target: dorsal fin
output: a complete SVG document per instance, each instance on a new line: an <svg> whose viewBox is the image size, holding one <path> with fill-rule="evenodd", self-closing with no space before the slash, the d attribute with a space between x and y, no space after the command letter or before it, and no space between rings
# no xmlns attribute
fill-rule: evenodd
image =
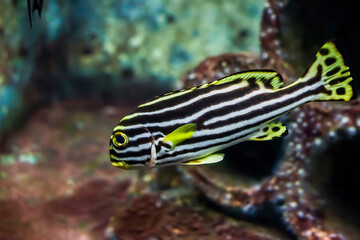
<svg viewBox="0 0 360 240"><path fill-rule="evenodd" d="M191 92L197 89L203 89L213 85L219 85L234 82L238 82L238 84L244 83L248 83L248 85L256 89L258 88L263 89L276 90L282 87L284 83L281 75L275 71L271 70L253 70L240 72L218 80L208 83L202 85L197 87L193 87L188 89L184 89L173 92L170 92L161 96L156 97L149 101L145 103L138 106L139 108L148 106L162 101L171 99ZM129 118L128 116L125 118Z"/></svg>
<svg viewBox="0 0 360 240"><path fill-rule="evenodd" d="M263 88L267 89L276 90L282 87L284 83L283 82L282 76L277 72L272 70L252 70L250 71L246 71L238 73L210 83L210 85L218 85L228 83L233 81L237 81L242 80L241 82L245 81L249 83L249 85L254 87L255 88Z"/></svg>

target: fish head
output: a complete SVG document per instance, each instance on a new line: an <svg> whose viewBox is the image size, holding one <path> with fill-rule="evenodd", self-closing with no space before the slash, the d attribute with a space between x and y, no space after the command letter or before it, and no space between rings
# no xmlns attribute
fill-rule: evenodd
<svg viewBox="0 0 360 240"><path fill-rule="evenodd" d="M139 169L153 166L150 161L155 158L153 148L154 150L154 140L150 132L145 128L127 129L123 127L116 126L110 138L110 147L109 145L110 158L112 165L122 169Z"/></svg>

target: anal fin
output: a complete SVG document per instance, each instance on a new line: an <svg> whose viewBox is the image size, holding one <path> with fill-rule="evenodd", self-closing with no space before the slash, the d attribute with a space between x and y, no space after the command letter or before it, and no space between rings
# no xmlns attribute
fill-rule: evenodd
<svg viewBox="0 0 360 240"><path fill-rule="evenodd" d="M191 160L187 162L181 163L184 165L196 165L211 164L219 162L223 160L224 156L224 154L213 154L211 155L210 155L200 159Z"/></svg>
<svg viewBox="0 0 360 240"><path fill-rule="evenodd" d="M250 140L259 141L263 141L272 140L273 138L285 136L289 133L288 132L287 127L282 123L278 121L274 121L265 125L260 129L259 130L256 135L251 138L250 139Z"/></svg>

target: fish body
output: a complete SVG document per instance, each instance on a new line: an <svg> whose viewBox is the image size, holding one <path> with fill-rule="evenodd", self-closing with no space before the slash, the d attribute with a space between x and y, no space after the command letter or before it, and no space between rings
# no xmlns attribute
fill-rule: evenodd
<svg viewBox="0 0 360 240"><path fill-rule="evenodd" d="M288 130L285 125L275 119L287 112L303 104L313 101L326 101L330 100L349 101L355 95L351 84L352 80L349 69L344 63L341 55L333 43L329 42L324 45L317 54L315 62L311 65L304 75L292 84L284 87L281 75L275 71L269 70L257 70L241 72L200 86L169 93L155 98L139 106L130 114L124 117L114 129L110 139L110 156L112 164L117 167L125 169L132 169L182 163L188 165L193 165L213 163L221 161L224 156L216 152L246 140L263 141L286 135Z"/></svg>

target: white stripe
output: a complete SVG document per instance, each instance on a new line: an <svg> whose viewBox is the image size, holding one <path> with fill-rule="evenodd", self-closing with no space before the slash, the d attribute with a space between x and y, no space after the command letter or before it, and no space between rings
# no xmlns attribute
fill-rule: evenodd
<svg viewBox="0 0 360 240"><path fill-rule="evenodd" d="M121 153L136 152L146 149L150 149L151 145L151 143L149 142L147 143L139 144L139 145L132 147L127 147L123 149L120 150L115 148L116 147L112 148L118 153ZM134 142L142 138L149 138L149 140L151 136L150 135L147 131L146 133L139 134L132 137L129 137L129 142ZM155 132L151 135L154 136L161 136L155 143L157 144L162 137L164 137L164 134L161 132Z"/></svg>
<svg viewBox="0 0 360 240"><path fill-rule="evenodd" d="M249 125L253 124L260 121L267 119L271 119L276 116L280 115L296 107L313 99L313 96L309 96L305 98L304 98L299 101L283 107L273 111L266 114L263 114L253 118L241 121L214 129L205 129L200 131L196 131L193 135L193 137L199 137L214 134L214 131L219 132L226 132Z"/></svg>
<svg viewBox="0 0 360 240"><path fill-rule="evenodd" d="M144 124L140 124L132 125L125 127L128 129L132 129L142 127L166 127L171 126L175 124L185 124L190 123L210 111L211 111L244 101L259 94L266 92L271 92L265 89L260 89L262 90L255 91L246 95L246 96L230 101L219 104L206 108L191 116L181 119L177 119L168 121L160 122L156 122ZM230 117L237 114L245 112L249 112L268 106L278 103L280 101L288 100L300 96L308 91L320 86L324 84L320 81L315 84L307 86L301 89L290 94L287 94L277 99L270 100L262 103L263 104L257 104L253 106L237 112L233 112L227 115L220 117L225 119L225 116L228 120L230 114ZM209 124L213 119L209 119L203 124Z"/></svg>
<svg viewBox="0 0 360 240"><path fill-rule="evenodd" d="M162 132L158 131L156 132L151 133L151 136L150 134L149 132L142 133L131 137L129 135L129 141L137 141L138 139L145 138L150 138L152 135L153 137L160 136L164 137L164 134Z"/></svg>
<svg viewBox="0 0 360 240"><path fill-rule="evenodd" d="M250 125L268 118L270 120L266 122L272 121L273 117L285 112L303 103L310 101L314 96L309 96L297 102L289 105L271 112L265 115L261 115L257 117L247 120L214 129L209 129L198 131L196 131L192 137L197 137L209 135L214 134L214 132L225 132L240 128L246 125ZM245 129L244 131L238 132L223 138L206 140L201 142L197 142L196 144L186 144L178 146L174 151L174 153L186 150L190 150L201 147L205 151L209 151L209 149L206 149L207 146L215 144L220 144L219 146L224 145L219 150L223 149L227 147L238 143L245 140L243 138L236 141L225 144L220 143L223 142L229 141L237 138L245 134L251 133L253 131L262 127L265 123L261 124L261 125L254 127L250 129ZM188 157L192 154L192 156L197 156L193 153L181 154L175 157L170 157L161 160L169 159L169 158L175 161ZM252 137L252 135L245 138L248 139Z"/></svg>
<svg viewBox="0 0 360 240"><path fill-rule="evenodd" d="M213 139L200 142L199 142L195 144L188 144L177 146L174 151L174 153L175 153L186 150L191 150L199 147L203 148L197 151L179 155L175 157L171 156L157 161L162 161L171 159L171 160L175 161L180 160L188 160L185 158L194 157L199 157L203 154L199 154L199 152L202 152L210 154L215 151L211 151L211 149L216 149L216 151L220 151L220 150L226 148L224 147L220 147L223 145L227 147L228 146L234 145L242 141L244 141L252 137L254 135L246 136L245 138L241 138L239 139L240 136L248 134L254 131L263 125L262 123L262 125L254 127L250 129L247 129L243 131L235 133L226 137L219 139ZM212 147L210 149L206 147L215 143L219 143L229 141L231 140L237 140L232 142ZM159 158L165 154L167 152L163 152L163 153L158 155L158 159Z"/></svg>
<svg viewBox="0 0 360 240"><path fill-rule="evenodd" d="M260 103L251 107L239 111L235 111L223 116L215 117L204 122L205 126L223 121L243 115L253 111L261 109L265 107L279 103L299 96L314 88L314 87L318 87L322 85L322 83L321 82L317 82L317 83L313 85L307 86L299 90L292 93L293 94L288 94L276 99L274 99ZM312 99L315 96L311 96Z"/></svg>
<svg viewBox="0 0 360 240"><path fill-rule="evenodd" d="M221 150L222 149L224 149L216 146L217 147L215 147L208 149L203 149L196 152L191 152L184 154L179 155L174 157L170 156L166 158L157 160L157 164L161 164L165 162L168 164L176 163L179 161L184 162L190 160L200 159L211 154Z"/></svg>
<svg viewBox="0 0 360 240"><path fill-rule="evenodd" d="M214 129L206 129L198 131L194 133L193 137L200 137L214 134L214 132L226 132L249 125L253 124L260 121L267 119L271 120L275 116L280 115L300 105L309 101L313 100L314 96L310 94L310 96L301 99L301 100L273 111L266 114L260 115L251 119L240 121L236 123L224 126ZM244 114L245 110L247 112L256 110L265 107L293 98L295 98L309 90L313 89L322 85L321 81L316 83L316 84L308 86L295 92L291 94L285 95L277 99L267 101L249 108L239 111L230 113L224 117L212 118L218 121L223 121L228 119L234 117ZM187 144L178 146L175 150L178 152L184 150L189 150L200 147L205 147L204 151L208 151L210 150L205 148L210 144L219 143L231 140L241 136L242 135L250 132L257 128L260 128L263 124L256 127L233 134L224 138L208 140L194 144ZM150 148L150 143L143 144L136 147L128 148L132 149L124 152L136 151L136 148L140 147L143 149ZM193 152L188 154L182 154L173 158L174 161L182 159L189 155L195 156ZM144 160L144 155L143 157L129 158L129 160L137 160L139 159ZM203 114L202 112L206 111L210 111L208 107L198 113ZM188 118L179 121L185 123L189 122ZM225 144L224 146L232 145L238 143L238 140L234 143ZM128 127L131 128L139 127L142 125L134 125ZM210 124L208 122L212 123L215 122L211 119L204 123ZM146 127L152 126L159 123L151 123ZM131 139L139 139L140 134L135 137ZM167 124L174 121L161 122ZM179 123L177 119L175 123ZM252 95L250 93L246 96ZM211 108L215 106L209 107ZM226 147L222 147L222 149Z"/></svg>
<svg viewBox="0 0 360 240"><path fill-rule="evenodd" d="M262 90L255 91L246 95L243 97L238 98L231 101L224 102L220 104L213 105L210 107L203 109L195 114L192 115L185 118L172 120L168 121L151 123L143 124L130 125L125 127L127 129L134 129L142 127L166 127L171 126L177 124L185 124L190 123L194 120L211 111L215 110L244 101L250 98L263 93L269 92L271 91L264 89L260 89Z"/></svg>
<svg viewBox="0 0 360 240"><path fill-rule="evenodd" d="M142 138L150 138L150 133L148 132L144 132L146 133L137 134L139 135L132 136L130 137L129 135L129 141L135 141Z"/></svg>
<svg viewBox="0 0 360 240"><path fill-rule="evenodd" d="M239 143L242 142L246 141L251 138L254 135L252 134L243 138L238 138L239 134L233 134L234 139L235 140L227 143L223 143L213 147L209 148L200 149L200 150L194 152L190 152L178 155L173 157L171 156L167 157L163 159L159 159L158 162L160 164L165 161L167 161L171 160L172 161L165 163L167 164L171 164L171 162L175 162L179 161L184 162L184 161L198 159L209 155L216 152L221 151L221 150ZM251 134L251 131L247 132ZM241 133L240 136L242 135Z"/></svg>
<svg viewBox="0 0 360 240"><path fill-rule="evenodd" d="M150 112L138 112L127 116L123 118L123 120L130 119L131 119L138 116L143 116L147 115L160 114L166 112L175 110L184 107L188 106L196 102L214 95L223 94L229 93L236 90L237 91L241 88L248 86L248 83L244 81L238 84L235 84L223 89L214 90L208 93L200 95L186 102L181 103L177 105L159 110Z"/></svg>
<svg viewBox="0 0 360 240"><path fill-rule="evenodd" d="M149 106L161 101L170 99L175 97L180 96L192 91L196 90L196 88L197 88L201 89L206 88L212 85L216 85L225 84L239 78L239 74L235 74L212 82L198 87L194 87L187 89L182 90L176 93L172 93L168 95L165 95L146 103L138 106L140 107ZM250 74L246 74L241 76L246 79ZM277 75L276 71L275 73L275 77ZM271 75L274 75L272 72Z"/></svg>
<svg viewBox="0 0 360 240"><path fill-rule="evenodd" d="M148 143L141 144L133 147L128 147L123 149L119 149L113 148L116 153L120 153L122 154L130 152L138 152L142 150L149 149L150 151L151 144L150 142Z"/></svg>
<svg viewBox="0 0 360 240"><path fill-rule="evenodd" d="M129 161L145 161L147 160L147 156L133 157L119 158L113 155L113 158L118 161L126 161L124 162ZM134 166L135 165L131 164L130 167ZM146 166L142 164L141 164L140 166ZM150 158L150 153L149 156ZM138 165L140 164L135 164Z"/></svg>
<svg viewBox="0 0 360 240"><path fill-rule="evenodd" d="M177 152L194 149L200 147L204 148L195 152L191 152L179 155L174 157L170 156L166 158L157 160L160 163L171 159L172 162L180 161L185 161L189 159L194 159L203 155L207 155L221 150L225 148L246 140L252 137L252 135L248 136L245 138L236 139L245 134L251 133L257 129L262 127L265 123L258 126L239 132L233 134L223 138L219 139L214 139L198 142L195 144L187 144L178 146L174 149ZM269 117L271 122L271 116L276 116L289 110L301 104L309 101L313 99L313 96L309 96L299 101L274 111L266 115L261 115L257 117L250 120L241 121L247 123L242 125L252 124L265 119ZM240 122L211 130L206 130L196 131L193 136L194 137L209 135L214 133L214 131L219 132L224 132L238 128ZM136 157L125 158L122 160L144 161L146 156ZM220 143L218 146L213 147L209 149L206 147L207 145ZM229 143L221 144L221 142L231 141L232 139L237 140ZM159 157L164 154L162 154L157 156Z"/></svg>
<svg viewBox="0 0 360 240"><path fill-rule="evenodd" d="M172 94L162 96L149 102L139 105L138 107L142 107L152 105L158 102L160 102L164 100L166 100L179 96L183 95L189 92L193 91L193 89L186 89L188 90L183 90L176 93L170 93Z"/></svg>

